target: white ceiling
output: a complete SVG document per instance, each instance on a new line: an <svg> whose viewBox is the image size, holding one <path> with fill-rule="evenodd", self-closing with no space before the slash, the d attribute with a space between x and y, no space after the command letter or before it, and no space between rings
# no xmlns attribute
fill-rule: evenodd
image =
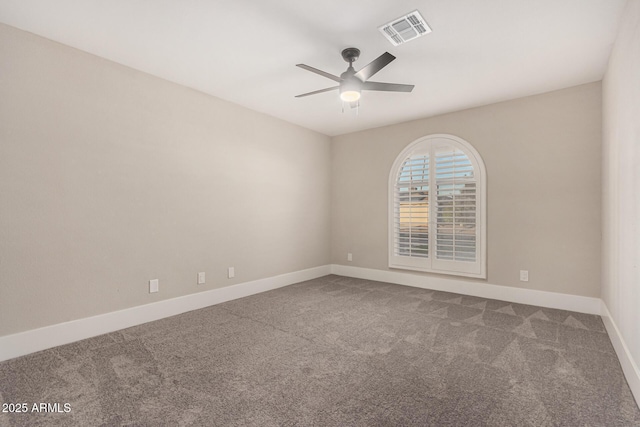
<svg viewBox="0 0 640 427"><path fill-rule="evenodd" d="M591 82L602 78L626 0L398 0L392 1L374 0L74 0L0 0L0 22L22 29L99 56L332 136ZM354 64L356 71L387 50L398 58L377 74L373 80L417 85L412 93L363 92L359 114L348 108L343 114L337 92L332 92L296 99L294 95L336 85L332 81L296 67L300 62L339 75L348 67L340 55L342 48L357 46L362 52L360 60ZM419 10L434 32L396 48L379 33L377 27L415 9Z"/></svg>

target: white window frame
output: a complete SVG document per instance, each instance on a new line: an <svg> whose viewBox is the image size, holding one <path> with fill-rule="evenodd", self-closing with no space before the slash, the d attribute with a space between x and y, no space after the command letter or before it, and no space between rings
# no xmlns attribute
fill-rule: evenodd
<svg viewBox="0 0 640 427"><path fill-rule="evenodd" d="M391 268L486 279L487 275L486 259L487 233L486 171L483 159L475 148L471 144L459 137L447 134L434 134L417 139L407 146L397 157L392 167L389 175L388 196L388 239L389 267ZM465 153L473 165L476 182L476 262L437 260L433 255L435 251L435 232L437 215L429 213L429 239L430 245L429 256L425 258L421 257L401 256L395 254L394 246L395 236L394 209L396 185L399 173L405 161L411 156L430 153L430 163L432 158L433 145L446 144ZM436 196L435 168L430 167L429 194L429 211L436 205L432 201Z"/></svg>

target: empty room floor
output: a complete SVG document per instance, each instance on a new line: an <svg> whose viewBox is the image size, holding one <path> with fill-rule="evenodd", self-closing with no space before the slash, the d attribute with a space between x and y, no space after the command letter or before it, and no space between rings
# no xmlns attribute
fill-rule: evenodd
<svg viewBox="0 0 640 427"><path fill-rule="evenodd" d="M202 309L0 363L0 399L3 404L28 403L29 413L0 414L0 426L67 425L206 425L233 426L237 425L366 426L388 425L479 426L639 426L640 414L600 318L596 316L332 275ZM71 412L32 413L31 404L40 402L69 404Z"/></svg>

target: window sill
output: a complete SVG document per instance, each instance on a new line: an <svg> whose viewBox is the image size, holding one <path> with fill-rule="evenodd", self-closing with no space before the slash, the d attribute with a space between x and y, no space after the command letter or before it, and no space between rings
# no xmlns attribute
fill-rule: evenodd
<svg viewBox="0 0 640 427"><path fill-rule="evenodd" d="M472 278L483 279L487 278L486 272L477 273L446 270L442 270L427 268L394 264L390 263L389 266L390 269L399 270L405 270L436 274L455 276Z"/></svg>

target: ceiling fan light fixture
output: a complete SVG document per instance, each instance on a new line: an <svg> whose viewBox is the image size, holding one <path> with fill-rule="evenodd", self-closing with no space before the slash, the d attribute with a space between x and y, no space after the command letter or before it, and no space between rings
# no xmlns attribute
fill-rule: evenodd
<svg viewBox="0 0 640 427"><path fill-rule="evenodd" d="M360 99L363 82L353 75L349 76L347 75L341 83L340 88L340 97L342 101L347 102L354 102ZM343 74L347 74L347 72Z"/></svg>
<svg viewBox="0 0 640 427"><path fill-rule="evenodd" d="M342 101L347 102L354 102L360 99L361 94L359 91L353 90L345 90L340 92L340 97Z"/></svg>

